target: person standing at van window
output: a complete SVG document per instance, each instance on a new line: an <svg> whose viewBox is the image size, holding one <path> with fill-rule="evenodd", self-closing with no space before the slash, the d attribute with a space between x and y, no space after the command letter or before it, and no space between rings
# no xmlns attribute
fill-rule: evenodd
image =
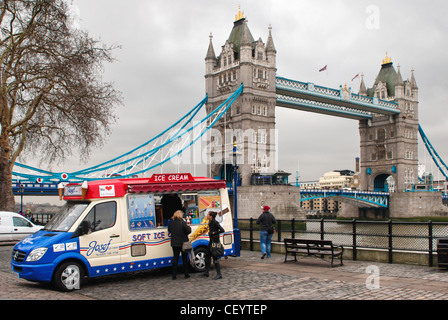
<svg viewBox="0 0 448 320"><path fill-rule="evenodd" d="M211 211L207 214L207 218L209 221L209 239L210 237L209 245L206 252L205 261L205 270L202 274L207 277L209 276L209 271L211 264L211 259L212 257L210 248L212 243L216 243L220 241L220 233L224 233L225 231L218 221L216 220L217 212ZM213 262L216 269L217 273L214 280L221 279L222 277L220 265L220 257L213 257Z"/></svg>
<svg viewBox="0 0 448 320"><path fill-rule="evenodd" d="M270 207L267 205L263 207L263 213L259 217L256 222L257 224L261 224L260 231L260 242L262 254L261 259L264 259L267 255L267 259L271 257L271 240L274 233L274 225L276 222L275 218L273 214L269 212Z"/></svg>
<svg viewBox="0 0 448 320"><path fill-rule="evenodd" d="M189 241L188 236L191 232L191 227L187 225L183 218L183 213L181 210L177 210L173 215L172 220L168 226L168 231L171 235L171 244L173 252L172 277L173 280L176 279L179 255L182 250L182 246L184 242ZM190 277L189 273L189 269L188 252L182 252L182 259L185 277L186 278Z"/></svg>

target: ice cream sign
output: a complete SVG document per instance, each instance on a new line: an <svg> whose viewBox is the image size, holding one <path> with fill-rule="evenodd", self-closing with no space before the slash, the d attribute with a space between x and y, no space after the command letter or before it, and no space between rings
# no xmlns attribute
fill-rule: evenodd
<svg viewBox="0 0 448 320"><path fill-rule="evenodd" d="M155 174L150 178L149 182L179 182L194 181L194 178L188 173L181 173L177 174Z"/></svg>

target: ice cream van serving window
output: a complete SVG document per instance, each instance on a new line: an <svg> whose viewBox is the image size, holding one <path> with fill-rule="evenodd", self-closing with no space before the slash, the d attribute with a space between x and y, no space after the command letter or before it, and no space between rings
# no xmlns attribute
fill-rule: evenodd
<svg viewBox="0 0 448 320"><path fill-rule="evenodd" d="M219 191L214 190L212 191L188 192L158 193L142 194L128 194L127 198L128 206L128 212L129 226L130 230L141 230L168 226L175 211L179 210L183 211L184 218L192 224L199 224L210 210L221 211L221 200Z"/></svg>

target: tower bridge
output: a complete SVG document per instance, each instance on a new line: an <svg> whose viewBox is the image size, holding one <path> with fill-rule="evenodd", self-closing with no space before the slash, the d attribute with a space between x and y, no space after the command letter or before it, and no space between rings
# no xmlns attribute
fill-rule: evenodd
<svg viewBox="0 0 448 320"><path fill-rule="evenodd" d="M352 193L339 191L302 191L300 198L304 200L309 198L327 196L343 197L358 207L383 208L389 206L391 196L395 205L397 198L406 198L418 182L418 140L419 130L418 113L419 109L418 90L413 69L409 80L403 80L399 65L396 70L391 59L386 55L372 87L368 88L365 84L363 75L357 94L345 85L335 89L277 76L276 59L277 55L271 26L265 43L261 38L254 40L244 16L238 15L228 38L225 42L220 53L216 56L211 35L205 61L205 71L206 90L208 97L207 104L211 110L224 100L238 83L243 83L244 92L237 98L228 115L220 120L214 128L223 136L230 134L231 139L224 139L224 143L212 145L209 153L222 156L219 160L209 164L211 175L220 178L232 178L231 166L232 160L230 156L234 141L239 145L243 161L238 164L241 178L241 189L249 195L241 200L238 207L251 212L256 212L269 192L258 186L251 185L252 176L279 172L277 157L275 122L275 108L281 107L351 119L359 121L360 147L360 168L358 173L361 183L360 188L363 192ZM289 190L280 188L272 192L279 210L290 194ZM394 185L393 194L389 194L389 185ZM254 138L250 140L250 134L238 134L252 131ZM394 183L387 183L391 178Z"/></svg>
<svg viewBox="0 0 448 320"><path fill-rule="evenodd" d="M402 196L418 182L418 136L422 131L418 121L419 102L417 85L412 69L410 80L403 80L399 65L396 70L387 54L372 87L367 88L362 75L359 91L355 93L345 85L335 88L329 88L307 82L299 81L277 76L277 53L271 26L265 43L261 38L254 40L244 15L238 12L229 36L216 56L211 34L205 58L205 85L206 97L196 106L169 128L140 146L122 155L98 165L75 172L54 173L20 164L15 166L28 172L14 171L17 180L37 183L54 188L54 183L72 181L103 179L117 175L125 177L147 173L162 166L169 160L183 155L200 139L207 136L208 176L229 180L233 177L232 149L235 142L238 146L241 156L239 174L242 191L239 207L248 212L258 212L261 205L269 198L271 208L277 206L279 212L288 203L296 205L308 197L333 196L344 197L360 206L379 208L388 207L392 196L388 192L388 179L393 179L394 194ZM287 108L352 119L359 122L360 146L360 168L357 173L360 178L362 192L305 191L300 196L292 186L280 186L273 188L252 185L254 175L279 173L275 121L275 111L277 107ZM31 190L17 184L14 190L17 195ZM198 111L205 107L206 117L197 121ZM424 143L432 150L429 141L425 135ZM218 133L220 139L214 139Z"/></svg>
<svg viewBox="0 0 448 320"><path fill-rule="evenodd" d="M409 189L417 182L418 162L417 146L418 142L418 90L413 72L410 80L403 81L400 70L396 71L390 58L386 56L372 88L367 89L362 76L359 92L355 93L345 85L335 89L276 76L276 51L270 27L266 43L260 39L255 41L249 29L246 19L239 15L219 55L215 54L211 36L205 60L206 70L206 90L208 97L207 106L213 110L218 104L222 103L239 83L243 83L244 91L236 100L229 115L218 122L215 127L223 137L230 128L233 134L232 141L227 141L220 146L213 146L211 152L222 154L222 160L209 165L212 176L222 176L224 164L232 162L229 156L234 140L242 148L244 162L240 166L243 185L249 185L253 172L277 172L275 133L275 107L283 107L358 120L361 140L361 171L362 191L386 191L386 179L390 176L394 178L397 193ZM243 132L254 130L256 135L261 132L266 134L266 139L257 139L248 142L243 136L234 133L239 130Z"/></svg>

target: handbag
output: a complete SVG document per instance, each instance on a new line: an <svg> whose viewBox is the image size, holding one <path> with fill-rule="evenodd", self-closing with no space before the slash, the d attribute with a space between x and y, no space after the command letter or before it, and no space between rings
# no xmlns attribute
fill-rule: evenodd
<svg viewBox="0 0 448 320"><path fill-rule="evenodd" d="M274 226L270 226L268 230L268 234L274 234L275 230Z"/></svg>
<svg viewBox="0 0 448 320"><path fill-rule="evenodd" d="M193 249L191 249L189 253L189 261L191 266L194 267L195 265L195 254Z"/></svg>
<svg viewBox="0 0 448 320"><path fill-rule="evenodd" d="M190 241L187 241L183 242L182 246L182 250L183 252L187 252L191 250L192 250L192 245Z"/></svg>
<svg viewBox="0 0 448 320"><path fill-rule="evenodd" d="M224 253L224 248L221 242L211 242L210 251L213 258L216 258L222 256Z"/></svg>

